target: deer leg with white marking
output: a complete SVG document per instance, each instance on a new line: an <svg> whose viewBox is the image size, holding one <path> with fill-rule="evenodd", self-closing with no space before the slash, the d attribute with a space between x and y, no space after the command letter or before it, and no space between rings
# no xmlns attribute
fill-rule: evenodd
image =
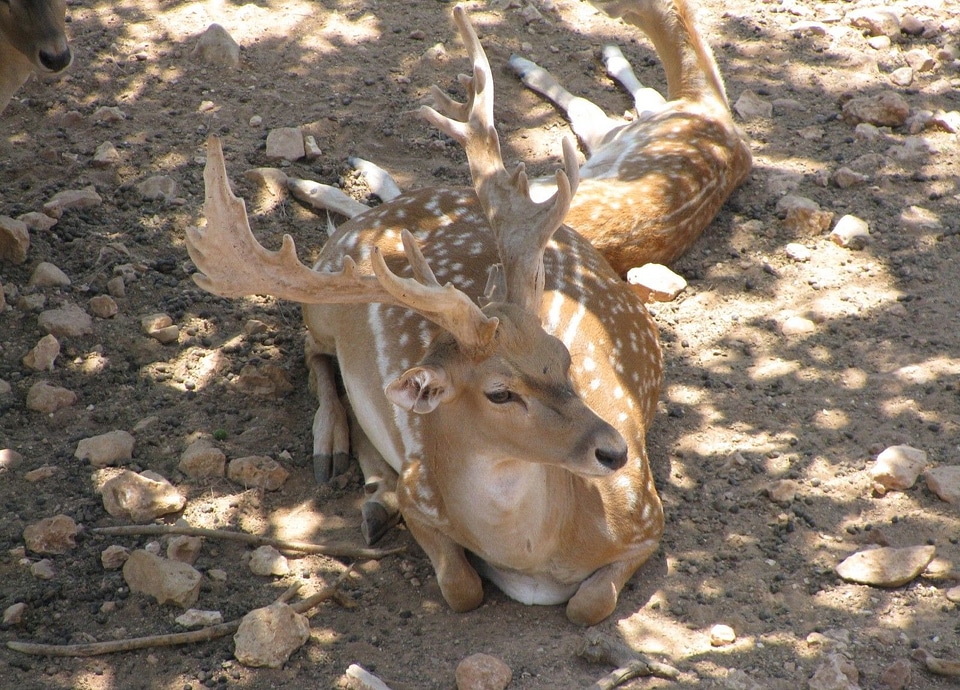
<svg viewBox="0 0 960 690"><path fill-rule="evenodd" d="M509 59L509 65L520 78L524 85L545 97L562 109L569 119L571 127L589 155L606 141L610 132L624 125L624 121L607 116L598 106L584 98L575 96L565 89L549 72L530 60L514 55Z"/></svg>
<svg viewBox="0 0 960 690"><path fill-rule="evenodd" d="M567 604L566 613L571 621L588 626L595 625L613 613L617 603L619 592L639 567L643 565L658 548L658 540L650 539L631 551L629 558L612 563L599 569L581 583L577 591Z"/></svg>
<svg viewBox="0 0 960 690"><path fill-rule="evenodd" d="M621 84L632 96L637 117L642 119L651 115L660 110L667 101L659 92L652 88L644 86L636 76L630 64L617 46L609 45L604 47L602 54L607 73Z"/></svg>
<svg viewBox="0 0 960 690"><path fill-rule="evenodd" d="M309 385L318 398L318 408L314 416L313 429L313 460L315 480L322 485L349 470L349 428L346 412L340 400L335 381L335 368L332 357L323 352L311 335L307 335L305 341L305 360L309 373Z"/></svg>
<svg viewBox="0 0 960 690"><path fill-rule="evenodd" d="M317 210L332 211L340 214L349 219L370 209L369 207L351 198L338 188L308 180L296 178L288 178L287 184L288 188L294 197Z"/></svg>

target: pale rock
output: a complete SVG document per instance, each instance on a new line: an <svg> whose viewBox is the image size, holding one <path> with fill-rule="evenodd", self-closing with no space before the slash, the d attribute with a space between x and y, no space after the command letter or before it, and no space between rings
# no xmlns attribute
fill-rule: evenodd
<svg viewBox="0 0 960 690"><path fill-rule="evenodd" d="M931 545L904 547L905 548L884 547L858 552L848 557L836 567L836 572L842 579L856 583L880 587L898 587L911 581L921 574L934 557L936 549Z"/></svg>
<svg viewBox="0 0 960 690"><path fill-rule="evenodd" d="M819 235L829 228L834 215L832 211L823 211L817 203L809 198L792 195L786 195L779 200L776 207L777 213L783 217L783 225L792 232L806 236L814 236Z"/></svg>
<svg viewBox="0 0 960 690"><path fill-rule="evenodd" d="M268 490L279 490L290 474L276 461L266 456L248 456L230 461L227 471L227 475L230 480L242 485L246 488L262 488Z"/></svg>
<svg viewBox="0 0 960 690"><path fill-rule="evenodd" d="M59 219L67 210L97 207L102 204L102 199L93 186L77 190L65 190L57 193L43 205L43 212L53 218Z"/></svg>
<svg viewBox="0 0 960 690"><path fill-rule="evenodd" d="M28 286L47 287L63 287L71 285L71 280L60 268L49 262L42 262L37 265L28 281Z"/></svg>
<svg viewBox="0 0 960 690"><path fill-rule="evenodd" d="M266 364L258 366L247 364L241 370L232 383L245 393L272 398L280 398L293 391L293 386L286 371L280 367L272 364Z"/></svg>
<svg viewBox="0 0 960 690"><path fill-rule="evenodd" d="M166 555L168 559L174 560L193 565L199 556L203 541L200 537L185 535L172 535L167 542Z"/></svg>
<svg viewBox="0 0 960 690"><path fill-rule="evenodd" d="M7 216L0 215L0 261L5 261L16 265L23 264L26 260L30 244L29 229L25 223Z"/></svg>
<svg viewBox="0 0 960 690"><path fill-rule="evenodd" d="M912 673L912 665L905 659L900 659L895 662L883 670L878 677L878 680L881 690L906 690L910 685Z"/></svg>
<svg viewBox="0 0 960 690"><path fill-rule="evenodd" d="M258 127L262 126L263 121L262 116L258 115L253 115L247 123L252 127Z"/></svg>
<svg viewBox="0 0 960 690"><path fill-rule="evenodd" d="M859 156L850 163L850 167L854 170L868 174L875 174L889 163L883 155L876 153L868 153Z"/></svg>
<svg viewBox="0 0 960 690"><path fill-rule="evenodd" d="M842 108L842 115L844 119L852 124L867 122L879 126L887 126L896 127L904 124L910 113L910 107L906 100L898 93L891 91L887 91L875 96L870 96L854 98L846 102Z"/></svg>
<svg viewBox="0 0 960 690"><path fill-rule="evenodd" d="M787 318L780 324L780 331L782 335L789 337L794 336L807 335L815 332L816 326L814 322L802 316L795 315Z"/></svg>
<svg viewBox="0 0 960 690"><path fill-rule="evenodd" d="M198 600L202 577L201 573L188 564L162 558L143 550L134 550L123 566L123 578L133 593L141 593L154 598L159 605L171 604L186 609L190 608Z"/></svg>
<svg viewBox="0 0 960 690"><path fill-rule="evenodd" d="M76 547L76 537L82 529L69 516L61 514L49 518L45 518L26 527L23 532L23 538L28 550L35 553L54 555L62 554Z"/></svg>
<svg viewBox="0 0 960 690"><path fill-rule="evenodd" d="M861 122L855 126L854 135L855 139L867 142L873 142L878 140L881 136L881 130L876 126L866 122Z"/></svg>
<svg viewBox="0 0 960 690"><path fill-rule="evenodd" d="M146 200L150 200L169 201L175 199L178 186L176 181L172 178L166 175L159 175L157 176L152 176L139 183L136 187L141 197Z"/></svg>
<svg viewBox="0 0 960 690"><path fill-rule="evenodd" d="M100 144L97 148L92 159L92 164L94 167L103 168L116 165L120 160L120 156L118 151L112 142L107 141Z"/></svg>
<svg viewBox="0 0 960 690"><path fill-rule="evenodd" d="M957 585L950 588L946 591L945 596L947 600L953 603L960 603L960 585Z"/></svg>
<svg viewBox="0 0 960 690"><path fill-rule="evenodd" d="M797 99L780 97L782 98L775 98L772 103L775 114L785 114L793 112L806 112L808 109L807 105Z"/></svg>
<svg viewBox="0 0 960 690"><path fill-rule="evenodd" d="M173 324L171 317L166 314L160 313L146 316L141 319L141 327L143 332L163 344L169 344L178 341L179 337L179 327Z"/></svg>
<svg viewBox="0 0 960 690"><path fill-rule="evenodd" d="M24 223L30 231L39 231L43 232L48 231L57 224L57 220L43 213L33 211L18 216L18 220Z"/></svg>
<svg viewBox="0 0 960 690"><path fill-rule="evenodd" d="M268 333L268 328L267 324L257 319L250 319L243 325L243 331L245 335L258 335Z"/></svg>
<svg viewBox="0 0 960 690"><path fill-rule="evenodd" d="M772 103L762 98L754 92L750 90L744 90L733 106L734 110L741 119L746 120L751 120L759 118L768 118L772 117L773 111L773 107Z"/></svg>
<svg viewBox="0 0 960 690"><path fill-rule="evenodd" d="M93 321L91 316L78 306L70 304L60 308L42 312L38 317L38 324L45 331L57 337L79 337L93 333Z"/></svg>
<svg viewBox="0 0 960 690"><path fill-rule="evenodd" d="M135 444L135 439L129 432L122 430L114 431L84 439L79 442L74 455L77 459L89 461L90 465L97 468L126 463L132 459L132 455Z"/></svg>
<svg viewBox="0 0 960 690"><path fill-rule="evenodd" d="M933 112L929 110L921 109L912 112L905 125L909 134L915 135L926 129L933 118Z"/></svg>
<svg viewBox="0 0 960 690"><path fill-rule="evenodd" d="M774 502L783 505L788 505L794 500L799 489L799 485L796 481L788 479L773 481L766 488L766 492L769 498Z"/></svg>
<svg viewBox="0 0 960 690"><path fill-rule="evenodd" d="M46 381L39 381L31 386L27 393L26 404L28 409L50 415L60 409L73 405L77 399L76 393L65 388L53 385Z"/></svg>
<svg viewBox="0 0 960 690"><path fill-rule="evenodd" d="M924 137L915 135L906 137L901 144L893 146L886 152L887 156L902 163L919 163L926 159L930 154L935 152L932 141Z"/></svg>
<svg viewBox="0 0 960 690"><path fill-rule="evenodd" d="M717 690L768 690L765 686L758 682L747 673L741 669L727 669L726 675L722 679L718 679Z"/></svg>
<svg viewBox="0 0 960 690"><path fill-rule="evenodd" d="M458 665L455 674L457 690L504 690L512 680L512 671L502 660L489 654L477 653L462 660Z"/></svg>
<svg viewBox="0 0 960 690"><path fill-rule="evenodd" d="M121 122L125 120L127 116L123 110L116 106L101 106L96 109L91 117L94 122L108 124Z"/></svg>
<svg viewBox="0 0 960 690"><path fill-rule="evenodd" d="M269 159L295 161L305 156L305 150L303 136L301 129L297 127L282 127L270 131L267 136L265 156Z"/></svg>
<svg viewBox="0 0 960 690"><path fill-rule="evenodd" d="M880 51L885 51L891 48L892 42L889 36L879 35L881 36L872 36L867 39L868 45L875 50Z"/></svg>
<svg viewBox="0 0 960 690"><path fill-rule="evenodd" d="M249 568L255 575L266 576L284 576L290 573L290 567L287 558L280 553L275 547L269 545L265 545L254 549L251 555L249 563Z"/></svg>
<svg viewBox="0 0 960 690"><path fill-rule="evenodd" d="M928 489L944 501L955 505L960 503L960 465L949 465L930 468L923 473Z"/></svg>
<svg viewBox="0 0 960 690"><path fill-rule="evenodd" d="M213 568L209 570L208 569L207 574L211 580L211 581L219 583L225 583L227 580L227 573L223 569L217 568Z"/></svg>
<svg viewBox="0 0 960 690"><path fill-rule="evenodd" d="M801 128L797 131L798 136L807 141L819 141L826 135L826 131L823 127L817 126L809 126Z"/></svg>
<svg viewBox="0 0 960 690"><path fill-rule="evenodd" d="M862 249L870 241L870 235L869 226L867 222L853 215L847 215L842 216L830 233L830 240L836 244L844 248L856 250Z"/></svg>
<svg viewBox="0 0 960 690"><path fill-rule="evenodd" d="M223 622L221 611L213 611L193 609L189 609L175 618L175 622L179 625L185 628L195 628L208 627L218 625Z"/></svg>
<svg viewBox="0 0 960 690"><path fill-rule="evenodd" d="M120 311L116 302L110 295L98 295L91 298L88 302L88 308L91 314L96 317L102 319L109 319L116 315Z"/></svg>
<svg viewBox="0 0 960 690"><path fill-rule="evenodd" d="M816 670L808 682L808 690L860 690L859 682L859 673L854 663L845 656L839 653L832 653L827 655L825 660Z"/></svg>
<svg viewBox="0 0 960 690"><path fill-rule="evenodd" d="M853 170L845 166L838 169L832 174L831 179L836 186L842 189L845 189L863 184L869 180L868 176Z"/></svg>
<svg viewBox="0 0 960 690"><path fill-rule="evenodd" d="M674 300L687 286L686 280L664 265L652 263L647 263L642 266L631 268L627 274L627 282L643 302L668 302Z"/></svg>
<svg viewBox="0 0 960 690"><path fill-rule="evenodd" d="M927 464L927 452L905 445L890 446L882 451L869 471L876 492L882 494L892 490L900 491L912 487Z"/></svg>
<svg viewBox="0 0 960 690"><path fill-rule="evenodd" d="M235 648L234 656L243 666L277 668L283 665L294 651L300 648L309 638L309 623L306 617L297 613L288 605L280 601L269 606L253 610L244 616L234 637Z"/></svg>
<svg viewBox="0 0 960 690"><path fill-rule="evenodd" d="M106 570L116 570L120 569L129 557L130 553L129 549L120 545L110 545L101 552L100 558L102 567Z"/></svg>
<svg viewBox="0 0 960 690"><path fill-rule="evenodd" d="M897 86L906 87L910 86L912 84L914 77L914 71L910 66L905 66L892 71L889 76L890 81Z"/></svg>
<svg viewBox="0 0 960 690"><path fill-rule="evenodd" d="M151 472L137 473L125 470L105 482L100 490L105 510L112 516L142 524L153 520L161 516L178 512L184 508L186 501L176 488L163 478Z"/></svg>
<svg viewBox="0 0 960 690"><path fill-rule="evenodd" d="M218 65L236 69L240 63L240 47L223 26L215 23L209 26L200 37L192 53L193 59L212 65Z"/></svg>
<svg viewBox="0 0 960 690"><path fill-rule="evenodd" d="M117 276L107 281L107 288L108 294L114 298L123 298L126 296L125 289L125 279L121 276Z"/></svg>
<svg viewBox="0 0 960 690"><path fill-rule="evenodd" d="M909 67L919 74L933 70L936 66L936 60L930 55L926 49L920 48L916 48L905 52L904 57Z"/></svg>
<svg viewBox="0 0 960 690"><path fill-rule="evenodd" d="M7 607L4 611L2 619L2 626L16 626L23 622L23 616L27 609L27 605L22 602L17 602Z"/></svg>
<svg viewBox="0 0 960 690"><path fill-rule="evenodd" d="M825 36L828 32L827 25L822 22L806 20L796 22L788 28L791 33L802 35Z"/></svg>
<svg viewBox="0 0 960 690"><path fill-rule="evenodd" d="M916 36L920 36L924 31L926 27L924 22L913 14L907 13L901 17L901 31L909 35Z"/></svg>
<svg viewBox="0 0 960 690"><path fill-rule="evenodd" d="M711 627L709 635L711 646L718 647L727 646L736 641L736 634L734 630L731 626L723 624L717 624Z"/></svg>
<svg viewBox="0 0 960 690"><path fill-rule="evenodd" d="M27 368L37 371L53 371L55 361L60 353L60 345L55 336L48 334L39 340L37 344L23 357L22 362Z"/></svg>
<svg viewBox="0 0 960 690"><path fill-rule="evenodd" d="M941 110L934 113L930 121L930 126L938 128L950 133L956 133L960 132L960 111L952 111L946 112Z"/></svg>
<svg viewBox="0 0 960 690"><path fill-rule="evenodd" d="M304 136L304 143L305 155L308 160L314 160L322 156L322 152L316 140L315 136L311 135Z"/></svg>
<svg viewBox="0 0 960 690"><path fill-rule="evenodd" d="M797 189L803 181L803 175L794 171L788 170L779 170L769 173L765 185L767 191L772 195L778 198L791 193Z"/></svg>
<svg viewBox="0 0 960 690"><path fill-rule="evenodd" d="M884 7L870 7L847 12L846 17L852 27L866 30L872 36L885 36L892 39L898 36L901 30L899 14L895 10Z"/></svg>
<svg viewBox="0 0 960 690"><path fill-rule="evenodd" d="M49 559L42 559L31 564L30 569L31 575L36 579L49 581L55 578L56 574L53 561Z"/></svg>
<svg viewBox="0 0 960 690"><path fill-rule="evenodd" d="M27 472L26 471L23 478L27 481L33 483L43 481L52 477L57 473L58 469L56 466L50 465L43 465L35 469Z"/></svg>
<svg viewBox="0 0 960 690"><path fill-rule="evenodd" d="M914 232L935 231L941 230L943 226L942 222L938 216L933 212L920 206L909 206L901 212L899 220L902 227L906 230Z"/></svg>
<svg viewBox="0 0 960 690"><path fill-rule="evenodd" d="M23 460L23 456L15 450L8 448L0 449L0 472L15 469L21 465Z"/></svg>
<svg viewBox="0 0 960 690"><path fill-rule="evenodd" d="M177 468L187 476L193 478L223 477L225 473L226 461L226 455L208 441L201 439L191 444L182 454Z"/></svg>
<svg viewBox="0 0 960 690"><path fill-rule="evenodd" d="M798 243L788 243L784 248L785 253L790 260L797 262L808 262L812 256L812 251L807 247Z"/></svg>

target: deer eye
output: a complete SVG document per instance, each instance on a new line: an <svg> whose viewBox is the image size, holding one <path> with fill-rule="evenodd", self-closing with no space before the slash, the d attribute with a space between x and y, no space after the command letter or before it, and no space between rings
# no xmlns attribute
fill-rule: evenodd
<svg viewBox="0 0 960 690"><path fill-rule="evenodd" d="M521 400L517 395L508 389L498 389L492 391L486 392L485 395L489 401L496 405L500 405L512 402L517 402Z"/></svg>

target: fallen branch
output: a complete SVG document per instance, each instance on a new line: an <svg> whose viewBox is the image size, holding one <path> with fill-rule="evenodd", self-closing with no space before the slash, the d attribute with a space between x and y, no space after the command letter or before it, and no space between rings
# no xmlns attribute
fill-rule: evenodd
<svg viewBox="0 0 960 690"><path fill-rule="evenodd" d="M925 668L933 674L949 677L960 677L960 662L947 660L936 657L922 648L918 648L911 654L911 658L924 664Z"/></svg>
<svg viewBox="0 0 960 690"><path fill-rule="evenodd" d="M611 690L634 678L652 676L673 680L679 678L679 671L674 667L651 660L623 644L596 631L588 631L577 653L582 658L592 663L616 665L617 668L590 686L587 690Z"/></svg>
<svg viewBox="0 0 960 690"><path fill-rule="evenodd" d="M94 656L118 652L205 642L236 633L242 621L242 618L192 631L100 642L68 645L56 645L15 641L7 641L7 648L26 654L58 657L79 657ZM338 592L338 587L351 572L353 568L348 568L334 584L301 601L291 605L296 612L302 614L323 602L336 596ZM287 601L295 595L302 584L295 583L276 599L274 603Z"/></svg>
<svg viewBox="0 0 960 690"><path fill-rule="evenodd" d="M316 554L338 557L376 560L403 552L403 546L390 549L374 549L339 543L327 544L282 540L240 532L192 527L179 525L128 525L126 526L92 528L93 533L111 536L125 536L138 535L159 536L175 534L225 540L237 541L256 546L268 545L289 553Z"/></svg>

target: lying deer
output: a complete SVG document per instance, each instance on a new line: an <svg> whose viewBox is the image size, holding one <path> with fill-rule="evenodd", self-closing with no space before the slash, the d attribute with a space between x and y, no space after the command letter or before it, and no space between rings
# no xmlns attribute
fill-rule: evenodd
<svg viewBox="0 0 960 690"><path fill-rule="evenodd" d="M710 47L699 37L689 0L592 0L604 12L641 28L653 43L666 71L668 99L641 84L618 48L610 45L602 51L607 71L633 95L635 109L634 118L628 122L607 116L598 106L565 90L551 74L531 61L513 55L509 64L526 86L550 99L565 112L588 157L580 170L581 183L565 222L591 242L622 276L632 268L649 263L670 264L687 251L715 217L723 203L748 176L753 162L747 141L733 121L722 80ZM366 208L334 188L294 179L290 189L305 202L352 217ZM397 193L383 171L362 160L359 169L372 181L373 192L387 200ZM534 199L546 198L555 191L550 179L533 181L530 189Z"/></svg>
<svg viewBox="0 0 960 690"><path fill-rule="evenodd" d="M264 249L252 235L243 202L229 191L220 143L211 138L205 174L205 229L190 228L186 240L200 287L222 296L266 294L302 303L312 343L308 360L321 403L315 423L315 438L331 461L347 451L345 415L333 383L330 356L335 355L361 437L355 447L369 485L382 498L394 484L405 523L432 562L443 597L457 611L473 610L484 598L479 570L510 596L531 605L565 603L569 619L591 626L612 613L623 584L658 548L664 517L645 451L646 431L653 419L661 383L662 359L656 328L642 303L590 244L562 223L578 185L574 145L564 145L565 172L557 172L554 195L540 203L530 200L524 166L506 172L493 119L493 84L489 64L462 7L453 14L473 64L472 77L460 77L468 95L466 104L455 103L435 88L436 109L424 108L425 118L465 147L474 184L473 189L433 188L404 194L343 224L329 239L312 269L300 263L289 235L278 252Z"/></svg>
<svg viewBox="0 0 960 690"><path fill-rule="evenodd" d="M0 114L4 110L13 95L34 72L54 74L67 70L72 61L72 55L65 32L66 0L0 0Z"/></svg>

